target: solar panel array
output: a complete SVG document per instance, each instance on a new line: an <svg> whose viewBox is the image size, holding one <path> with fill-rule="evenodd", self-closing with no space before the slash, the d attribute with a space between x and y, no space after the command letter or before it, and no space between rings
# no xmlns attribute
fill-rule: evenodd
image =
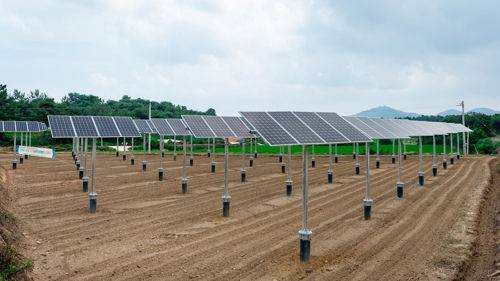
<svg viewBox="0 0 500 281"><path fill-rule="evenodd" d="M174 132L170 126L166 121L166 119L160 119L154 118L156 119L151 119L151 121L156 130L156 132L160 135L168 135L172 136L175 135Z"/></svg>
<svg viewBox="0 0 500 281"><path fill-rule="evenodd" d="M41 123L33 121L0 121L0 132L40 132L41 130L39 124L42 124Z"/></svg>
<svg viewBox="0 0 500 281"><path fill-rule="evenodd" d="M343 116L345 117L342 117L355 126L373 139L385 139L384 135L383 135L356 117L350 116Z"/></svg>
<svg viewBox="0 0 500 281"><path fill-rule="evenodd" d="M130 117L126 117L80 116L61 116L49 115L48 119L51 130L52 136L54 138L90 137L141 137L138 128Z"/></svg>
<svg viewBox="0 0 500 281"><path fill-rule="evenodd" d="M389 123L387 123L385 119L375 118L373 118L369 119L376 123L380 126L384 128L386 130L390 132L393 136L392 138L402 139L406 139L411 137L406 133L402 132L400 129L396 128L392 125Z"/></svg>
<svg viewBox="0 0 500 281"><path fill-rule="evenodd" d="M147 121L148 120L133 120L138 128L140 133L154 133L150 126L149 125Z"/></svg>
<svg viewBox="0 0 500 281"><path fill-rule="evenodd" d="M367 136L362 132L344 119L335 113L315 112L240 112L244 119L256 129L261 136L272 146L285 145L313 144L348 143L353 142L371 142L371 138Z"/></svg>
<svg viewBox="0 0 500 281"><path fill-rule="evenodd" d="M255 136L250 133L250 127L239 117L204 116L187 115L182 117L185 123L193 135L198 138L210 138L215 137L222 138L237 137L250 138Z"/></svg>
<svg viewBox="0 0 500 281"><path fill-rule="evenodd" d="M174 132L175 135L191 135L191 134L184 123L182 119L166 119L167 122L170 126Z"/></svg>

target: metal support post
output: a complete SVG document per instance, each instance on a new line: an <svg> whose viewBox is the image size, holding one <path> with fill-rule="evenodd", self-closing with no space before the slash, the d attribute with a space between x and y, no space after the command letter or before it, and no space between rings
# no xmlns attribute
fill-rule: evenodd
<svg viewBox="0 0 500 281"><path fill-rule="evenodd" d="M158 170L158 173L159 181L162 181L163 179L163 172L164 170L162 166L162 155L161 151L162 146L160 144L160 150L159 157L160 161L159 159L160 166ZM160 143L163 143L164 136L162 135L160 135Z"/></svg>
<svg viewBox="0 0 500 281"><path fill-rule="evenodd" d="M225 184L224 195L222 196L223 208L223 217L229 217L230 215L230 201L231 197L229 196L228 187L228 182L229 184L228 177L228 168L229 162L228 164L229 159L228 154L228 146L229 142L227 137L224 139L225 143Z"/></svg>
<svg viewBox="0 0 500 281"><path fill-rule="evenodd" d="M89 209L91 214L95 214L97 211L97 199L98 195L96 192L96 183L95 179L96 171L96 138L93 138L92 157L92 191L89 195L90 202L89 207Z"/></svg>
<svg viewBox="0 0 500 281"><path fill-rule="evenodd" d="M360 167L358 155L359 153L359 144L357 143L355 143L355 149L356 147L355 156L356 162L355 167L355 171L356 175L359 175L360 173Z"/></svg>
<svg viewBox="0 0 500 281"><path fill-rule="evenodd" d="M280 146L279 162L279 163L283 163L283 151L284 147L282 146Z"/></svg>
<svg viewBox="0 0 500 281"><path fill-rule="evenodd" d="M456 156L457 160L459 160L461 155L460 154L460 148L459 150L460 144L459 138L459 134L458 132L456 136L457 140L457 151Z"/></svg>
<svg viewBox="0 0 500 281"><path fill-rule="evenodd" d="M372 200L371 198L370 200L370 170L369 168L370 166L369 149L366 149L366 198L363 200L364 204L364 219L367 220L371 220ZM368 143L367 146L368 148Z"/></svg>
<svg viewBox="0 0 500 281"><path fill-rule="evenodd" d="M308 146L303 144L303 165L302 167L303 171L302 180L303 202L302 228L299 232L300 246L300 262L310 263L311 244L312 232L308 228Z"/></svg>
<svg viewBox="0 0 500 281"><path fill-rule="evenodd" d="M123 158L123 161L126 161L126 139L124 136L123 141L123 156L122 154Z"/></svg>
<svg viewBox="0 0 500 281"><path fill-rule="evenodd" d="M190 139L190 166L193 166L194 162L193 153L193 137L191 134Z"/></svg>
<svg viewBox="0 0 500 281"><path fill-rule="evenodd" d="M254 138L250 138L250 150L249 165L251 167L253 167L253 163L252 150L253 152L252 147L252 139Z"/></svg>
<svg viewBox="0 0 500 281"><path fill-rule="evenodd" d="M246 182L246 178L245 161L245 140L243 137L242 142L242 161L241 178L241 182Z"/></svg>
<svg viewBox="0 0 500 281"><path fill-rule="evenodd" d="M396 140L392 139L392 164L395 164L395 153L394 155L395 151L395 141Z"/></svg>
<svg viewBox="0 0 500 281"><path fill-rule="evenodd" d="M443 162L442 160L443 165L443 169L446 170L447 168L447 164L446 153L447 155L446 146L446 137L447 136L443 135Z"/></svg>
<svg viewBox="0 0 500 281"><path fill-rule="evenodd" d="M404 190L404 184L402 181L402 170L401 151L400 139L398 139L398 173L397 192L397 197L399 198L403 198Z"/></svg>
<svg viewBox="0 0 500 281"><path fill-rule="evenodd" d="M424 179L423 162L423 157L422 140L422 136L419 136L419 171L418 175L419 183L420 186L424 186Z"/></svg>
<svg viewBox="0 0 500 281"><path fill-rule="evenodd" d="M208 138L208 143L207 148L208 146L207 155L209 159L210 157L211 152L210 149L210 138Z"/></svg>
<svg viewBox="0 0 500 281"><path fill-rule="evenodd" d="M315 147L313 143L312 147L312 151L311 166L313 168L315 168L315 151L314 149Z"/></svg>
<svg viewBox="0 0 500 281"><path fill-rule="evenodd" d="M435 135L431 136L433 137L433 162L432 169L434 178L435 177L437 176L437 172L436 155L436 142Z"/></svg>
<svg viewBox="0 0 500 281"><path fill-rule="evenodd" d="M407 159L406 146L406 140L403 139L403 144L404 152L403 156L404 155L403 159L406 160Z"/></svg>
<svg viewBox="0 0 500 281"><path fill-rule="evenodd" d="M182 193L185 194L187 193L187 188L188 180L186 177L186 137L184 134L183 139L183 178L181 179Z"/></svg>
<svg viewBox="0 0 500 281"><path fill-rule="evenodd" d="M379 169L380 167L379 149L379 139L377 139L376 142L376 168Z"/></svg>
<svg viewBox="0 0 500 281"><path fill-rule="evenodd" d="M132 152L131 159L131 165L134 165L135 163L134 148L134 137L132 137L131 140L131 148L132 146L131 154Z"/></svg>
<svg viewBox="0 0 500 281"><path fill-rule="evenodd" d="M14 145L13 149L14 153L14 157L12 162L12 166L13 170L16 170L17 166L16 149L17 132L14 132Z"/></svg>
<svg viewBox="0 0 500 281"><path fill-rule="evenodd" d="M82 192L88 192L88 178L89 180L87 173L87 165L88 147L88 138L85 138L84 141L84 163L83 168L82 187Z"/></svg>
<svg viewBox="0 0 500 281"><path fill-rule="evenodd" d="M257 148L257 138L255 138L254 141L254 156L256 159L258 155Z"/></svg>
<svg viewBox="0 0 500 281"><path fill-rule="evenodd" d="M356 157L356 145L357 144L353 143L353 158L355 161Z"/></svg>
<svg viewBox="0 0 500 281"><path fill-rule="evenodd" d="M450 133L450 164L453 165L454 163L453 145L453 133Z"/></svg>
<svg viewBox="0 0 500 281"><path fill-rule="evenodd" d="M177 142L177 140L174 136L174 149L173 160L176 161L177 159L177 144L176 146Z"/></svg>
<svg viewBox="0 0 500 281"><path fill-rule="evenodd" d="M335 144L335 163L338 163L338 159L337 148L337 144Z"/></svg>
<svg viewBox="0 0 500 281"><path fill-rule="evenodd" d="M116 157L119 157L119 139L117 136L116 151Z"/></svg>
<svg viewBox="0 0 500 281"><path fill-rule="evenodd" d="M333 182L333 178L332 161L332 146L333 145L329 144L329 168L327 173L328 175L328 183L332 184L331 183Z"/></svg>
<svg viewBox="0 0 500 281"><path fill-rule="evenodd" d="M215 157L215 138L213 138L213 151L212 155L213 159L212 157L211 168L211 172L214 173L215 173L215 164L216 166Z"/></svg>
<svg viewBox="0 0 500 281"><path fill-rule="evenodd" d="M143 157L142 166L143 172L146 172L147 167L146 154L146 134L143 134Z"/></svg>
<svg viewBox="0 0 500 281"><path fill-rule="evenodd" d="M288 149L288 178L286 182L286 194L287 196L291 196L292 194L292 190L293 182L291 179L291 147L289 144Z"/></svg>

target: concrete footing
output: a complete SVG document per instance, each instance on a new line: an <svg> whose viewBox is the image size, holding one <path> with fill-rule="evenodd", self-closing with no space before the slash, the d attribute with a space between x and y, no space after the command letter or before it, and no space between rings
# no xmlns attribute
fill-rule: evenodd
<svg viewBox="0 0 500 281"><path fill-rule="evenodd" d="M404 154L403 157L404 160L407 160L407 154Z"/></svg>
<svg viewBox="0 0 500 281"><path fill-rule="evenodd" d="M158 171L159 182L160 181L164 180L163 179L163 168L159 168Z"/></svg>
<svg viewBox="0 0 500 281"><path fill-rule="evenodd" d="M447 168L447 163L446 159L443 159L443 169L446 170Z"/></svg>
<svg viewBox="0 0 500 281"><path fill-rule="evenodd" d="M418 174L419 184L420 186L424 186L424 172L419 172Z"/></svg>
<svg viewBox="0 0 500 281"><path fill-rule="evenodd" d="M355 161L356 157L356 153L353 153L353 158Z"/></svg>
<svg viewBox="0 0 500 281"><path fill-rule="evenodd" d="M124 154L122 156L124 162L126 159L126 154Z"/></svg>
<svg viewBox="0 0 500 281"><path fill-rule="evenodd" d="M287 180L286 183L286 196L291 196L292 194L292 190L293 182L291 180Z"/></svg>
<svg viewBox="0 0 500 281"><path fill-rule="evenodd" d="M450 157L450 164L453 165L454 163L454 157Z"/></svg>
<svg viewBox="0 0 500 281"><path fill-rule="evenodd" d="M13 170L16 170L17 168L17 161L15 160L13 160L12 165Z"/></svg>
<svg viewBox="0 0 500 281"><path fill-rule="evenodd" d="M299 231L300 249L300 261L305 263L309 263L310 261L311 249L311 245L312 233L309 229L304 229Z"/></svg>
<svg viewBox="0 0 500 281"><path fill-rule="evenodd" d="M286 164L282 162L281 165L281 173L284 174L285 174L285 172Z"/></svg>
<svg viewBox="0 0 500 281"><path fill-rule="evenodd" d="M328 170L328 182L330 185L333 181L333 172L332 170Z"/></svg>
<svg viewBox="0 0 500 281"><path fill-rule="evenodd" d="M142 168L143 172L146 172L147 168L147 162L146 161L142 161Z"/></svg>
<svg viewBox="0 0 500 281"><path fill-rule="evenodd" d="M335 154L334 159L335 163L338 163L338 156L336 155Z"/></svg>
<svg viewBox="0 0 500 281"><path fill-rule="evenodd" d="M190 157L190 161L188 162L190 162L190 166L193 166L194 162L194 161L193 157Z"/></svg>
<svg viewBox="0 0 500 281"><path fill-rule="evenodd" d="M315 159L316 158L312 158L311 161L311 167L314 168L315 168L315 162L316 164Z"/></svg>
<svg viewBox="0 0 500 281"><path fill-rule="evenodd" d="M279 163L282 163L283 161L283 155L280 154L279 157Z"/></svg>
<svg viewBox="0 0 500 281"><path fill-rule="evenodd" d="M164 155L164 151L161 152L161 156L163 159Z"/></svg>
<svg viewBox="0 0 500 281"><path fill-rule="evenodd" d="M258 155L256 151L254 154L254 158L257 158Z"/></svg>
<svg viewBox="0 0 500 281"><path fill-rule="evenodd" d="M29 155L25 155L25 157L24 157L25 159L28 160L29 157L28 157ZM458 157L458 156L457 156ZM457 159L458 159L458 158Z"/></svg>
<svg viewBox="0 0 500 281"><path fill-rule="evenodd" d="M187 188L188 180L184 178L182 179L181 180L182 190L182 194L186 194L187 192Z"/></svg>
<svg viewBox="0 0 500 281"><path fill-rule="evenodd" d="M173 157L173 161L177 161L177 154L174 154Z"/></svg>
<svg viewBox="0 0 500 281"><path fill-rule="evenodd" d="M131 160L131 165L134 165L135 164L135 160L133 155L130 160Z"/></svg>
<svg viewBox="0 0 500 281"><path fill-rule="evenodd" d="M371 220L372 202L372 200L367 198L366 198L363 200L364 204L364 219L367 220Z"/></svg>
<svg viewBox="0 0 500 281"><path fill-rule="evenodd" d="M241 182L246 182L246 170L241 170Z"/></svg>
<svg viewBox="0 0 500 281"><path fill-rule="evenodd" d="M230 215L230 201L231 197L229 196L222 196L223 206L223 217L229 217Z"/></svg>
<svg viewBox="0 0 500 281"><path fill-rule="evenodd" d="M95 214L97 211L97 200L98 194L96 193L92 193L90 194L89 195L90 202L89 206L89 210L91 214Z"/></svg>
<svg viewBox="0 0 500 281"><path fill-rule="evenodd" d="M404 190L404 183L402 182L397 182L397 197L399 198L403 198Z"/></svg>
<svg viewBox="0 0 500 281"><path fill-rule="evenodd" d="M459 160L461 155L459 154L455 155L457 156L457 160Z"/></svg>
<svg viewBox="0 0 500 281"><path fill-rule="evenodd" d="M395 164L395 155L392 155L392 164Z"/></svg>
<svg viewBox="0 0 500 281"><path fill-rule="evenodd" d="M253 159L254 158L250 157L249 162L249 166L252 167L253 167Z"/></svg>
<svg viewBox="0 0 500 281"><path fill-rule="evenodd" d="M83 167L80 169L79 170L79 179L83 179L84 172Z"/></svg>
<svg viewBox="0 0 500 281"><path fill-rule="evenodd" d="M436 177L437 175L437 165L435 164L432 165L433 176Z"/></svg>
<svg viewBox="0 0 500 281"><path fill-rule="evenodd" d="M89 178L87 177L83 177L82 180L82 192L86 192L84 193L88 192L88 182Z"/></svg>
<svg viewBox="0 0 500 281"><path fill-rule="evenodd" d="M23 160L24 160L22 156L20 158L20 162L18 163L23 164Z"/></svg>
<svg viewBox="0 0 500 281"><path fill-rule="evenodd" d="M360 165L359 164L355 164L355 171L356 175L359 175L360 173Z"/></svg>
<svg viewBox="0 0 500 281"><path fill-rule="evenodd" d="M378 157L376 160L376 168L379 169L380 167L380 160Z"/></svg>
<svg viewBox="0 0 500 281"><path fill-rule="evenodd" d="M116 157L119 157L119 153L120 152L116 151Z"/></svg>
<svg viewBox="0 0 500 281"><path fill-rule="evenodd" d="M210 159L211 154L209 151L207 154L208 159L209 157Z"/></svg>
<svg viewBox="0 0 500 281"><path fill-rule="evenodd" d="M79 170L81 165L80 161L78 159L76 162L76 170Z"/></svg>

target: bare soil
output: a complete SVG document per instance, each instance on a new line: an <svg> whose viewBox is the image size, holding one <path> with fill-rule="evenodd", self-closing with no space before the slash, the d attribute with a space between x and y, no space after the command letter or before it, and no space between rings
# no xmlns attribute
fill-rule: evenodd
<svg viewBox="0 0 500 281"><path fill-rule="evenodd" d="M418 156L410 156L403 163L404 199L396 199L397 164L391 164L391 157L381 157L381 169L375 169L375 159L371 157L371 197L373 201L372 221L363 220L363 200L365 196L365 157L360 157L361 175L355 175L355 163L351 156L340 157L338 164L333 164L334 184L327 184L328 157L316 157L316 168L309 168L309 229L313 231L311 263L305 264L299 261L299 231L302 226L301 157L292 157L293 196L285 197L287 174L282 174L278 157L260 156L254 160L254 167L247 167L247 182L240 183L241 156L230 156L229 191L231 198L231 214L229 218L222 218L222 199L224 184L223 156L218 156L216 173L209 172L211 159L204 155L194 155L194 166L187 166L188 194L181 194L182 154L175 162L170 154L163 157L164 181L158 181L159 155L147 155L148 171L142 172L142 155L136 155L135 165L109 154L97 154L96 190L98 194L97 214L89 214L89 196L82 192L82 183L70 154L58 154L56 159L29 158L12 171L12 154L0 154L0 164L7 170L10 180L9 193L15 202L14 210L24 230L25 256L35 258L35 265L30 274L34 280L298 280L430 280L454 278L448 274L440 274L436 257L471 198L470 193L484 177L484 165L493 157L462 157L444 171L438 159L438 177L432 177L432 157L424 157L425 187L418 187Z"/></svg>

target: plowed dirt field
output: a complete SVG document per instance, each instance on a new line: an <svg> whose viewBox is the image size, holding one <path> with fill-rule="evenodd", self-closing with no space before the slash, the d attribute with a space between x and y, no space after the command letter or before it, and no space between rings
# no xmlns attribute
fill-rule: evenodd
<svg viewBox="0 0 500 281"><path fill-rule="evenodd" d="M188 194L181 194L182 162L181 154L175 162L171 154L163 157L164 181L158 181L158 155L147 155L148 172L141 172L142 155L136 155L136 165L109 154L97 154L96 190L98 194L97 214L89 214L89 194L84 193L71 155L62 153L55 159L30 158L13 171L11 165L12 155L0 154L0 163L8 172L9 192L16 202L16 213L22 226L28 247L26 256L36 259L32 274L35 280L296 280L427 280L433 257L462 213L471 191L480 182L486 157L463 157L445 170L441 166L442 155L438 157L438 177L432 177L432 156L424 157L425 187L418 187L418 156L410 156L403 163L404 199L396 199L397 164L391 164L391 157L381 157L381 169L375 169L375 157L371 159L371 196L373 200L372 221L363 220L363 200L365 196L365 157L360 157L361 175L355 176L355 162L350 155L339 157L339 164L333 164L334 184L327 184L328 157L316 157L316 168L309 168L309 229L313 231L311 264L299 263L299 231L302 225L301 156L293 157L292 170L293 196L285 197L287 174L282 174L278 157L260 155L254 161L254 167L247 167L247 182L240 183L241 156L230 156L229 193L231 197L231 213L229 218L222 218L222 199L224 184L223 156L217 156L216 174L210 172L211 157L195 154L193 167L187 166Z"/></svg>

